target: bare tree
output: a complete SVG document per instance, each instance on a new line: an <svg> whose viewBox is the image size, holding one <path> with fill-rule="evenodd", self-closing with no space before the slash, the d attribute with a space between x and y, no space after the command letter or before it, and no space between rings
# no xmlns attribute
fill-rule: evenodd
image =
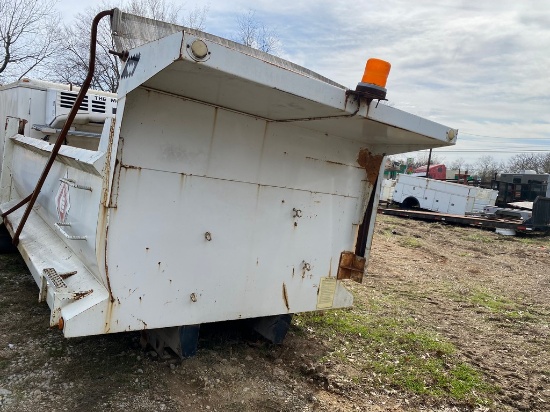
<svg viewBox="0 0 550 412"><path fill-rule="evenodd" d="M51 69L56 75L56 81L81 85L87 75L89 59L89 45L92 20L100 11L117 7L115 2L104 1L99 5L89 8L85 12L77 14L71 26L65 26L63 35L64 51L63 59ZM119 64L114 56L108 53L109 49L115 49L110 32L109 23L103 18L98 27L97 38L96 69L90 88L107 91L115 91L118 86L119 70Z"/></svg>
<svg viewBox="0 0 550 412"><path fill-rule="evenodd" d="M179 17L181 12L182 6L167 2L163 0L132 0L120 7L127 12L133 14L146 17L157 20L175 23L179 22Z"/></svg>
<svg viewBox="0 0 550 412"><path fill-rule="evenodd" d="M473 166L476 177L480 179L481 181L486 183L491 181L494 178L495 174L500 172L506 169L506 165L502 162L497 161L493 156L490 155L480 156Z"/></svg>
<svg viewBox="0 0 550 412"><path fill-rule="evenodd" d="M197 6L188 12L183 18L183 25L187 27L203 31L206 25L206 17L208 13L209 9L208 5L200 7Z"/></svg>
<svg viewBox="0 0 550 412"><path fill-rule="evenodd" d="M540 164L541 168L541 173L550 173L550 153L545 153L547 154L541 154L541 162Z"/></svg>
<svg viewBox="0 0 550 412"><path fill-rule="evenodd" d="M450 167L452 169L459 170L462 172L466 171L465 170L466 161L464 158L460 157L451 162Z"/></svg>
<svg viewBox="0 0 550 412"><path fill-rule="evenodd" d="M94 16L100 11L117 7L130 13L175 24L184 25L188 23L189 27L203 29L208 7L192 9L187 16L183 16L182 6L172 3L168 0L140 0L114 1L105 0L100 5L89 8L84 12L77 15L74 24L65 28L65 53L62 64L57 65L55 70L56 80L67 83L82 84L87 74L89 50L90 26ZM93 89L116 92L119 82L121 65L117 57L108 53L115 48L108 21L101 21L98 30L98 44L96 58L96 71L91 85Z"/></svg>
<svg viewBox="0 0 550 412"><path fill-rule="evenodd" d="M425 166L428 164L429 154L428 152L420 152L414 159L412 165L413 170L419 167ZM441 158L436 155L433 151L430 160L430 166L437 164L441 164L444 162L444 158Z"/></svg>
<svg viewBox="0 0 550 412"><path fill-rule="evenodd" d="M59 31L55 24L55 7L57 0L0 0L0 82L14 80L28 75L31 71L40 69L47 60L53 57L58 50Z"/></svg>
<svg viewBox="0 0 550 412"><path fill-rule="evenodd" d="M238 31L235 37L235 41L242 44L262 51L267 53L276 54L280 51L280 41L275 31L267 26L258 19L254 10L248 10L237 17Z"/></svg>
<svg viewBox="0 0 550 412"><path fill-rule="evenodd" d="M520 153L511 157L508 162L508 169L512 172L519 172L523 170L534 170L538 173L543 173L548 163L550 155L548 154Z"/></svg>

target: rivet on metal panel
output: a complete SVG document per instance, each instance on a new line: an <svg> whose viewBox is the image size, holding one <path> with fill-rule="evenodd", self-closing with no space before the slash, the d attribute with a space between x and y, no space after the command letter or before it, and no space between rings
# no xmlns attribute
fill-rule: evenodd
<svg viewBox="0 0 550 412"><path fill-rule="evenodd" d="M207 241L211 241L212 240L212 236L210 232L206 232L204 236L205 236L205 238Z"/></svg>
<svg viewBox="0 0 550 412"><path fill-rule="evenodd" d="M195 293L191 293L190 297L191 301L195 303L196 301L197 303L197 298Z"/></svg>
<svg viewBox="0 0 550 412"><path fill-rule="evenodd" d="M294 211L293 216L295 218L301 218L302 216L302 211L299 209L293 208L293 213Z"/></svg>

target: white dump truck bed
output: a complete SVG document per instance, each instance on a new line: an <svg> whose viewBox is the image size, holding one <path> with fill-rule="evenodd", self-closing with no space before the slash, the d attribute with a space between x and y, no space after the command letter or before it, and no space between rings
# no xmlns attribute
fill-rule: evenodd
<svg viewBox="0 0 550 412"><path fill-rule="evenodd" d="M352 93L331 81L288 62L208 34L182 28L166 36L130 50L119 87L116 117L106 123L96 151L63 146L21 236L18 246L52 310L51 324L61 324L66 337L158 328L350 306L354 300L341 281L348 278L361 280L369 253L381 179L378 179L385 155L454 144L457 131ZM10 121L6 132L1 209L3 213L32 191L53 145L18 133L16 121ZM22 213L22 208L3 219L11 232L18 226ZM194 46L205 52L203 59L192 54ZM56 273L64 275L56 285Z"/></svg>

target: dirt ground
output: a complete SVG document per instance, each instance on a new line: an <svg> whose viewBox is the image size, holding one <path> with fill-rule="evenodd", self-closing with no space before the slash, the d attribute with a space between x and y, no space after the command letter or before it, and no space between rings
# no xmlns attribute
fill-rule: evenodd
<svg viewBox="0 0 550 412"><path fill-rule="evenodd" d="M154 352L142 349L138 332L66 340L58 330L48 329L48 305L37 303L37 288L18 255L0 255L0 410L7 411L196 411L550 411L550 238L506 237L475 228L448 226L379 215L367 274L362 284L349 283L356 300L354 309L296 316L283 346L271 346L232 323L202 328L197 357L180 362L173 358L160 359Z"/></svg>

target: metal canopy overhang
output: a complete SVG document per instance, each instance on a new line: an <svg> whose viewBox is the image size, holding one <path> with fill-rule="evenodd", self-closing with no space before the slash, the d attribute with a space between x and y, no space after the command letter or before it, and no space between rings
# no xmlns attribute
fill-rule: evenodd
<svg viewBox="0 0 550 412"><path fill-rule="evenodd" d="M340 92L342 101L335 102L339 107L310 99L300 94L298 87L295 94L277 87L277 83L269 84L264 84L257 82L250 78L241 77L225 71L221 68L210 67L202 63L186 60L179 60L160 72L144 83L144 86L214 105L238 112L275 121L280 121L318 117L348 116L357 110L357 104L350 103L346 108L345 95L345 90L333 87L315 79L307 79L310 87L321 89L327 86L334 91Z"/></svg>
<svg viewBox="0 0 550 412"><path fill-rule="evenodd" d="M344 103L343 107L335 107L275 88L188 60L179 60L146 81L143 86L147 88L195 100L219 107L276 122L289 122L297 126L319 131L354 140L376 147L375 152L391 154L450 145L446 138L449 128L374 101L369 104L360 104L352 97L346 98L345 91L311 78L320 89L325 88L335 89L341 93L341 98Z"/></svg>
<svg viewBox="0 0 550 412"><path fill-rule="evenodd" d="M139 47L133 53L139 52L142 60L139 64L148 65L140 82L123 87L127 92L136 87L162 92L267 120L276 123L281 122L361 142L370 147L372 152L392 154L451 145L456 142L456 130L449 135L450 128L375 101L370 102L346 94L346 89L341 86L323 81L321 77L310 76L236 49L232 49L208 39L204 40L212 54L207 60L200 62L191 59L185 50L186 44L198 37L182 32ZM177 58L158 66L154 61L163 47L172 50L172 55L176 55L175 45L182 48L177 51Z"/></svg>

